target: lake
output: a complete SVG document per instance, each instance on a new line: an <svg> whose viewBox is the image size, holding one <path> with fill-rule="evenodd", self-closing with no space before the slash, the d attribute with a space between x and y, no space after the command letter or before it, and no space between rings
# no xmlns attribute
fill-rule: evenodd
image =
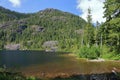
<svg viewBox="0 0 120 80"><path fill-rule="evenodd" d="M83 59L79 59L71 54L69 53L60 52L54 53L50 52L38 51L21 51L17 50L19 51L0 51L0 64L1 66L5 66L8 69L13 71L22 72L22 74L23 74L27 76L45 77L51 77L64 76L68 76L76 74L77 75L95 74L108 73L112 72L115 68L116 72L120 72L120 61L106 61L98 62L88 61Z"/></svg>

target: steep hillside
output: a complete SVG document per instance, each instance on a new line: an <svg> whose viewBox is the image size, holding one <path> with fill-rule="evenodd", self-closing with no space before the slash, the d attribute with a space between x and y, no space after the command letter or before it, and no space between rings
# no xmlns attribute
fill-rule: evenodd
<svg viewBox="0 0 120 80"><path fill-rule="evenodd" d="M21 50L25 49L34 50L42 50L48 48L46 49L51 49L51 47L50 47L52 44L52 47L56 48L59 50L66 50L68 51L73 49L76 48L76 49L79 48L81 39L80 35L83 31L80 29L86 25L86 24L85 20L84 20L78 16L70 13L61 11L56 9L49 8L44 10L43 10L33 14L31 16L23 18L21 18L25 16L21 16L19 20L7 21L3 23L0 24L0 44L0 48L3 49L5 48L5 45L14 44L19 44ZM44 43L47 41L48 44L45 46L44 47ZM53 45L55 41L56 42L58 43L55 45ZM50 46L48 46L49 44Z"/></svg>
<svg viewBox="0 0 120 80"><path fill-rule="evenodd" d="M25 18L30 16L30 14L19 13L14 11L12 11L8 9L4 8L0 6L0 22L8 21L12 20L17 19Z"/></svg>

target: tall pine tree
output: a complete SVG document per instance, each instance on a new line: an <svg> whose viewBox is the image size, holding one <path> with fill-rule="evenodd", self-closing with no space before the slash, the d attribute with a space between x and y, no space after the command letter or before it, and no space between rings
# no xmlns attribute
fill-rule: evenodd
<svg viewBox="0 0 120 80"><path fill-rule="evenodd" d="M93 43L94 45L94 28L92 24L92 20L91 9L89 7L88 9L87 22L88 22L85 28L85 40L86 44L88 47L92 45Z"/></svg>
<svg viewBox="0 0 120 80"><path fill-rule="evenodd" d="M115 50L116 51L119 53L120 51L120 0L106 0L104 3L105 6L103 7L105 8L104 17L106 18L106 22L105 22L103 27L102 28L103 33L104 37L103 35L104 39L104 43L111 48L111 51Z"/></svg>

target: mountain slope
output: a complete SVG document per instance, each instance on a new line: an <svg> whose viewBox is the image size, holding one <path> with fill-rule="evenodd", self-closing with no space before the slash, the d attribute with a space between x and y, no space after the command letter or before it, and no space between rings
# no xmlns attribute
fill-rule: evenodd
<svg viewBox="0 0 120 80"><path fill-rule="evenodd" d="M56 41L59 43L57 44L58 50L72 50L74 48L79 48L80 44L80 42L81 38L79 33L81 33L81 28L85 26L86 24L85 20L84 20L78 16L70 13L61 11L56 9L49 8L44 10L43 10L33 14L31 16L19 19L19 20L8 21L2 24L0 24L0 31L1 49L3 49L5 45L13 43L16 44L20 44L20 49L24 49L37 50L45 49L45 47L43 47L43 44L47 41Z"/></svg>
<svg viewBox="0 0 120 80"><path fill-rule="evenodd" d="M30 14L19 13L14 11L12 11L8 9L4 8L0 6L0 22L3 21L8 21L12 20L17 19L25 18L30 16Z"/></svg>

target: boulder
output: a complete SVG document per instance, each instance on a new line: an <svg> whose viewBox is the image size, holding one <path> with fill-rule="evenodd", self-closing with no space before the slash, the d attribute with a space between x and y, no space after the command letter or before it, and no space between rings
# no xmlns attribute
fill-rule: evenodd
<svg viewBox="0 0 120 80"><path fill-rule="evenodd" d="M47 41L43 43L43 49L44 47L46 51L49 52L56 52L58 48L58 41Z"/></svg>
<svg viewBox="0 0 120 80"><path fill-rule="evenodd" d="M37 25L33 25L32 28L37 32L42 32L46 29L44 27Z"/></svg>
<svg viewBox="0 0 120 80"><path fill-rule="evenodd" d="M9 44L7 45L6 45L3 47L7 50L19 50L20 48L20 44Z"/></svg>

